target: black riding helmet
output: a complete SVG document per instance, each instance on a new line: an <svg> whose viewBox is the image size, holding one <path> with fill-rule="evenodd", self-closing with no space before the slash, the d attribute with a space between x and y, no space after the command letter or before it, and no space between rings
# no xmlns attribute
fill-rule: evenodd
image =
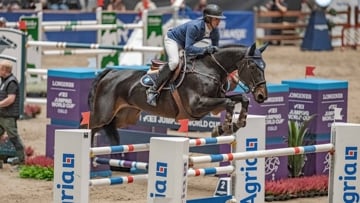
<svg viewBox="0 0 360 203"><path fill-rule="evenodd" d="M214 4L210 4L206 6L203 12L204 21L206 22L210 22L210 18L214 18L223 19L227 18L223 15L223 12L221 8L218 5Z"/></svg>

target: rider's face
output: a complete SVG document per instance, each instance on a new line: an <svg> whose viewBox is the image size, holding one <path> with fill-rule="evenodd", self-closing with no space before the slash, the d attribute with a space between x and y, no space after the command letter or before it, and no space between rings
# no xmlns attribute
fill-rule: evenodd
<svg viewBox="0 0 360 203"><path fill-rule="evenodd" d="M214 28L218 27L220 23L220 19L216 18L211 18L211 19L210 23L213 28Z"/></svg>

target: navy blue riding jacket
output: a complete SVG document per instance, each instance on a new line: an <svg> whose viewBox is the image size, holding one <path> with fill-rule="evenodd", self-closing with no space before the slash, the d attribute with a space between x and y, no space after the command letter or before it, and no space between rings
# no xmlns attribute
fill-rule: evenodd
<svg viewBox="0 0 360 203"><path fill-rule="evenodd" d="M201 19L198 19L192 20L176 27L172 28L167 32L167 36L177 42L185 51L187 55L195 55L204 54L205 50L204 48L196 47L193 45L197 42L205 38L205 26L206 26L204 21L201 17ZM214 28L210 33L210 38L213 46L218 46L219 44L219 40L220 36L218 28Z"/></svg>

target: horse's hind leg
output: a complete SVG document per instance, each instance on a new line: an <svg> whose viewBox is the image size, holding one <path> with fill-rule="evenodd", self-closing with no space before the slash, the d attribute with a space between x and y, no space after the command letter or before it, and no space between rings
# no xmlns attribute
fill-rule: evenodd
<svg viewBox="0 0 360 203"><path fill-rule="evenodd" d="M104 130L106 135L110 142L110 145L119 145L120 143L119 133L118 133L116 125L116 121L114 118L110 123L104 126L103 127Z"/></svg>

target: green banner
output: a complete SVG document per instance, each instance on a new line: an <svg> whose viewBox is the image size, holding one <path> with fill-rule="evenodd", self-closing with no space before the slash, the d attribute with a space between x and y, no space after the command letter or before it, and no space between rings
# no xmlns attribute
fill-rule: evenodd
<svg viewBox="0 0 360 203"><path fill-rule="evenodd" d="M162 16L160 15L149 15L148 17L147 34L147 39L149 39L156 36L162 36Z"/></svg>
<svg viewBox="0 0 360 203"><path fill-rule="evenodd" d="M118 37L117 33L118 31L117 29L114 29L110 30L101 30L101 34L99 43L109 45L118 45ZM102 61L98 65L102 68L104 68L109 65L119 65L119 58L120 52L116 51L112 54L102 55L98 60ZM101 24L117 24L117 17L115 12L102 12L101 17Z"/></svg>
<svg viewBox="0 0 360 203"><path fill-rule="evenodd" d="M27 33L25 34L27 35L29 40L39 41L39 34L40 36L39 29L39 18L35 16L22 16L20 19L20 20L25 22L26 24L26 30L22 30Z"/></svg>

